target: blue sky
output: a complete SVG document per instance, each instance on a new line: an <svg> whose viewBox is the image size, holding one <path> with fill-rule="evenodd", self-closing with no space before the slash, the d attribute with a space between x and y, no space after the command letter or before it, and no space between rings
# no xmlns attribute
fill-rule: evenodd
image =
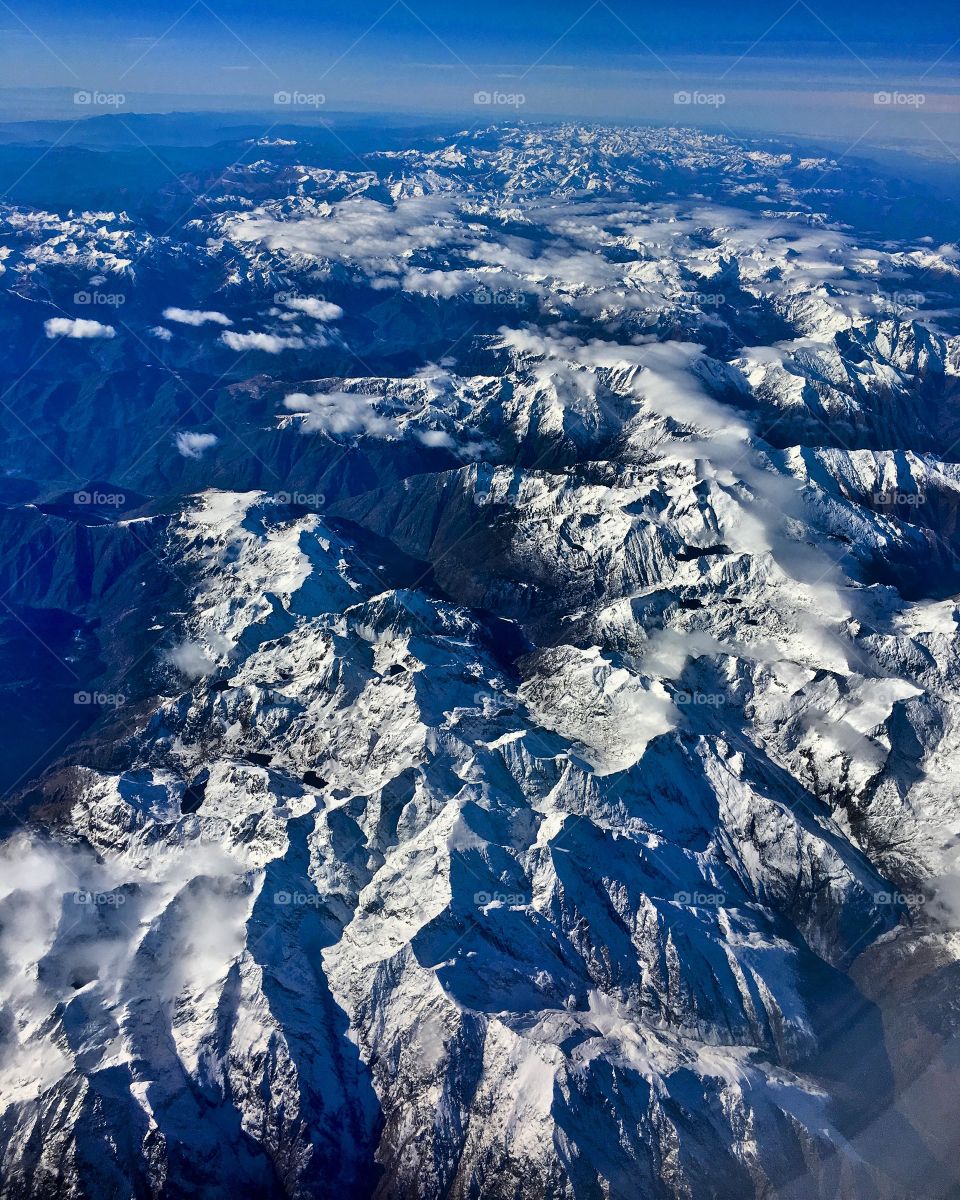
<svg viewBox="0 0 960 1200"><path fill-rule="evenodd" d="M849 138L870 127L870 137L954 141L958 135L957 65L960 60L958 5L940 0L906 4L892 0L792 0L719 4L696 0L649 5L612 0L356 0L323 4L292 0L258 4L243 0L153 0L149 6L111 0L13 0L0 6L0 70L7 89L18 89L18 115L30 116L70 100L74 89L123 98L128 111L187 107L266 108L278 93L291 95L290 107L325 111L394 110L476 114L476 95L491 95L490 115L553 115L668 120L694 113L685 123L830 133Z"/></svg>

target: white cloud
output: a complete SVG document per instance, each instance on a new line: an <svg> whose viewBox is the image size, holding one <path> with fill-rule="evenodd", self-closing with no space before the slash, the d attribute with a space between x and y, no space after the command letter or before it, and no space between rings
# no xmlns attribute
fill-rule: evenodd
<svg viewBox="0 0 960 1200"><path fill-rule="evenodd" d="M530 295L554 303L559 300L593 317L608 309L645 314L651 323L665 308L698 309L701 324L717 323L720 302L710 281L721 282L723 262L733 258L740 268L738 286L769 302L794 304L793 319L806 329L834 332L859 314L891 309L891 301L877 294L878 273L897 276L899 267L922 266L930 252L897 254L858 247L847 234L818 222L770 213L762 216L727 206L596 202L582 206L558 205L531 215L529 238L492 224L476 225L462 201L450 195L401 198L393 206L358 197L326 206L320 215L284 221L259 213L229 222L226 235L235 243L260 242L297 260L310 257L351 266L365 275L371 287L396 287L446 298L476 289L491 291L486 302L507 305ZM410 266L412 254L445 249L441 269ZM711 293L708 302L697 298L705 288Z"/></svg>
<svg viewBox="0 0 960 1200"><path fill-rule="evenodd" d="M151 328L149 332L152 336L162 341L170 341L173 335L171 331L165 327L159 325Z"/></svg>
<svg viewBox="0 0 960 1200"><path fill-rule="evenodd" d="M518 693L534 718L545 727L577 742L581 754L600 775L628 769L642 758L648 742L677 726L678 714L661 682L643 679L624 668L615 666L597 647L583 650L567 646L544 653L536 676L523 684Z"/></svg>
<svg viewBox="0 0 960 1200"><path fill-rule="evenodd" d="M285 302L287 308L301 312L315 319L323 321L331 321L339 319L343 314L342 308L336 304L313 297L292 297Z"/></svg>
<svg viewBox="0 0 960 1200"><path fill-rule="evenodd" d="M441 430L422 430L417 432L416 436L423 444L429 447L438 447L452 449L455 447L455 442L449 433Z"/></svg>
<svg viewBox="0 0 960 1200"><path fill-rule="evenodd" d="M141 860L135 855L98 858L91 849L18 833L0 847L0 986L6 1020L0 1047L0 1090L6 1102L30 1102L58 1084L76 1063L64 1025L79 988L85 988L84 1010L95 1015L114 1011L120 994L133 988L152 1004L188 1003L224 979L242 949L244 926L252 899L242 880L243 865L218 847L188 841L176 855ZM146 965L136 952L142 930L150 926L164 912L164 944ZM187 885L190 889L190 904L175 903Z"/></svg>
<svg viewBox="0 0 960 1200"><path fill-rule="evenodd" d="M274 251L351 263L370 276L397 275L404 271L412 250L431 248L470 237L453 215L454 202L444 195L401 199L394 207L365 198L347 200L334 205L323 215L294 220L277 220L266 217L239 218L228 223L227 236L237 243L261 241Z"/></svg>
<svg viewBox="0 0 960 1200"><path fill-rule="evenodd" d="M452 270L448 271L436 270L427 271L411 270L405 273L402 282L403 289L410 292L434 295L447 298L477 287L479 282L474 275L462 270Z"/></svg>
<svg viewBox="0 0 960 1200"><path fill-rule="evenodd" d="M232 320L223 313L216 311L209 311L192 310L175 307L167 307L163 312L164 319L196 327L208 323L212 323L224 326L232 325Z"/></svg>
<svg viewBox="0 0 960 1200"><path fill-rule="evenodd" d="M302 338L296 337L286 338L271 334L260 332L238 333L230 331L222 334L220 340L231 349L237 351L259 350L271 354L277 354L285 350L303 348L306 344Z"/></svg>
<svg viewBox="0 0 960 1200"><path fill-rule="evenodd" d="M195 641L187 640L167 650L166 655L168 661L190 679L205 677L213 673L216 665L214 660L209 654L203 644Z"/></svg>
<svg viewBox="0 0 960 1200"><path fill-rule="evenodd" d="M333 392L312 394L294 393L285 398L284 407L303 416L301 427L302 432L321 432L329 434L342 434L363 433L379 438L397 437L401 435L399 424L395 419L382 416L375 410L376 397L363 394Z"/></svg>
<svg viewBox="0 0 960 1200"><path fill-rule="evenodd" d="M58 317L49 319L43 323L47 338L53 338L62 336L74 339L110 339L115 337L116 332L113 326L103 324L95 320L79 318L75 319Z"/></svg>
<svg viewBox="0 0 960 1200"><path fill-rule="evenodd" d="M770 555L784 575L795 581L798 607L805 607L804 632L809 652L835 661L843 648L828 624L850 616L849 600L840 571L823 550L797 539L792 523L803 519L803 505L797 481L780 476L752 442L753 430L745 415L711 397L703 383L704 350L694 343L676 342L624 346L596 340L585 344L573 336L559 338L529 330L502 329L503 342L523 354L542 356L543 362L532 367L541 378L546 371L552 378L566 363L591 370L634 368L629 389L640 410L659 417L665 433L658 452L694 466L700 478L715 485L711 499L719 518L714 540L723 541L735 554ZM667 421L685 425L693 434L674 436L668 432Z"/></svg>
<svg viewBox="0 0 960 1200"><path fill-rule="evenodd" d="M175 439L177 450L184 457L195 459L201 458L204 452L218 443L218 437L210 433L202 433L187 431L181 431L176 434Z"/></svg>

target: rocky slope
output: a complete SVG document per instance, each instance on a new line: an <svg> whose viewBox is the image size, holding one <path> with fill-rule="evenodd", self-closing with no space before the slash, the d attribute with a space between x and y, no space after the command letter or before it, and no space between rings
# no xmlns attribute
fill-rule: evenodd
<svg viewBox="0 0 960 1200"><path fill-rule="evenodd" d="M956 247L844 224L832 206L840 165L684 131L515 129L367 157L367 171L328 171L285 150L210 182L208 213L161 237L146 215L6 213L4 336L41 345L6 422L3 602L23 625L34 610L69 615L90 643L65 664L90 687L92 720L62 734L56 762L15 782L0 887L0 1196L451 1198L940 1198L957 1194L958 997L958 372ZM44 327L80 283L125 301L86 309L102 328Z"/></svg>

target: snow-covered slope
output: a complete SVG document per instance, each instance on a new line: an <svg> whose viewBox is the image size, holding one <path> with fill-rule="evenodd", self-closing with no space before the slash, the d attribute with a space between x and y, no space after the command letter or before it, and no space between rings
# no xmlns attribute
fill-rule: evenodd
<svg viewBox="0 0 960 1200"><path fill-rule="evenodd" d="M371 158L366 174L256 163L223 181L222 207L177 247L103 231L132 218L83 213L51 237L49 216L16 217L24 243L5 266L33 288L38 270L130 270L123 255L199 275L156 339L171 377L191 380L207 358L232 374L213 404L233 422L161 468L147 449L128 471L150 498L99 529L76 531L76 506L44 496L7 513L14 583L39 525L59 547L56 569L14 598L99 615L115 630L104 689L142 652L152 674L27 791L29 821L0 848L0 1196L259 1196L524 1200L947 1197L956 1190L958 800L957 344L948 315L903 311L913 274L955 288L957 248L860 236L808 203L835 166L682 131L516 129ZM115 478L140 433L119 417L113 435L87 447L101 478ZM111 374L141 353L132 334L86 348ZM147 408L155 442L176 395L159 388ZM662 195L685 171L704 177L696 196Z"/></svg>

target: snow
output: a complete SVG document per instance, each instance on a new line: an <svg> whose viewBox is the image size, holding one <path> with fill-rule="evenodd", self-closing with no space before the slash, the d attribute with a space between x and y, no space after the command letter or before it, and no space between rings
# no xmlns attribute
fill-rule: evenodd
<svg viewBox="0 0 960 1200"><path fill-rule="evenodd" d="M217 216L197 218L197 280L217 279L187 323L225 325L225 293L250 302L261 332L225 336L227 345L276 351L256 432L258 446L288 447L315 463L339 440L359 465L313 514L265 491L206 490L174 504L162 552L188 588L185 610L166 613L154 695L132 716L112 759L57 775L57 836L8 842L0 875L2 1163L83 1191L75 1146L102 1144L106 1121L125 1175L158 1192L183 1157L193 1188L211 1196L268 1194L274 1162L290 1191L366 1194L358 1180L376 1152L389 1195L556 1194L621 1196L619 1180L672 1195L730 1191L718 1147L766 1193L789 1158L835 1162L849 1194L876 1195L886 1170L833 1126L837 1082L818 1069L817 1054L839 1034L822 995L861 1015L873 970L890 980L892 1016L869 1049L913 1069L924 960L956 960L960 644L953 600L908 600L870 574L877 561L917 563L927 531L874 496L932 494L949 514L960 492L960 469L931 452L928 430L904 451L888 429L920 430L927 375L954 378L957 342L906 316L875 285L927 265L955 277L955 249L873 244L832 222L810 177L836 171L829 161L769 153L697 131L503 128L369 158L363 173L241 163ZM295 324L339 320L319 281L351 295L466 312L476 287L508 295L484 333L403 377L308 378L319 344ZM124 215L9 212L7 272L76 268L128 274L147 237ZM771 345L736 346L715 289L777 330ZM432 569L433 582L394 587L391 555L364 550L368 534ZM697 194L648 200L664 165L695 173ZM493 613L529 643L517 659L489 627ZM937 891L904 913L889 895L907 888ZM295 281L301 301L266 300L278 279ZM867 450L826 437L829 430L862 429ZM85 1098L110 1073L110 1111ZM211 455L176 467L228 470ZM884 1087L885 1059L866 1086Z"/></svg>

